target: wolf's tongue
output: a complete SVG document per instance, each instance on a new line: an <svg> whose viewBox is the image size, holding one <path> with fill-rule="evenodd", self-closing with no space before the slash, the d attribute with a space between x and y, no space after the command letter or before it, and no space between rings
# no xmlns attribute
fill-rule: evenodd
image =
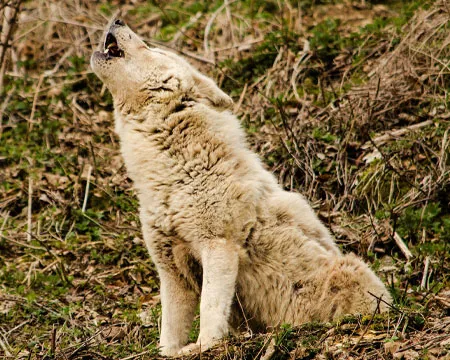
<svg viewBox="0 0 450 360"><path fill-rule="evenodd" d="M116 46L112 46L114 47L109 47L108 49L111 55L116 57L120 57L122 54L121 55L121 50Z"/></svg>

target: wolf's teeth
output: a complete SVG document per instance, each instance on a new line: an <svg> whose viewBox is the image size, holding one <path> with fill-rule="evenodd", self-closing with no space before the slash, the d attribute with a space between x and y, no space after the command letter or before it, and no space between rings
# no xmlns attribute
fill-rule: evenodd
<svg viewBox="0 0 450 360"><path fill-rule="evenodd" d="M110 48L108 48L104 50L104 54L108 53L109 49Z"/></svg>
<svg viewBox="0 0 450 360"><path fill-rule="evenodd" d="M112 47L117 47L117 43L114 42L110 43L107 47L108 49Z"/></svg>

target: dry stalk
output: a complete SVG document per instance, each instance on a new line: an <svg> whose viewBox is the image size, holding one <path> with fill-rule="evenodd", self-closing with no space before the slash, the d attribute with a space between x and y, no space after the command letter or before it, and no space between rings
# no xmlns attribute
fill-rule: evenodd
<svg viewBox="0 0 450 360"><path fill-rule="evenodd" d="M6 339L5 340L2 340L3 334L0 333L1 337L0 335L0 348L2 348L4 352L7 357L13 357L12 353L10 352L9 345Z"/></svg>
<svg viewBox="0 0 450 360"><path fill-rule="evenodd" d="M357 347L364 337L369 329L372 323L377 312L378 312L382 297L376 297L377 301L377 306L373 312L371 317L366 327L360 336L357 341L354 345L351 350L352 352Z"/></svg>
<svg viewBox="0 0 450 360"><path fill-rule="evenodd" d="M259 351L254 358L257 359L264 349L266 345L272 343L272 342L274 338L274 332L270 332L272 333L266 334L267 337L264 342L262 346Z"/></svg>
<svg viewBox="0 0 450 360"><path fill-rule="evenodd" d="M33 100L32 108L30 116L28 122L28 133L31 133L33 129L34 113L35 115L36 105L40 89L41 86L45 76L44 74L41 74L38 81L35 92Z"/></svg>
<svg viewBox="0 0 450 360"><path fill-rule="evenodd" d="M438 167L440 171L440 174L437 180L438 183L440 183L448 171L449 171L447 165L448 153L448 148L450 143L448 135L449 135L450 128L448 128L445 132L443 138L442 138L440 155L438 159Z"/></svg>
<svg viewBox="0 0 450 360"><path fill-rule="evenodd" d="M302 103L303 102L301 98L299 97L298 93L297 84L297 80L298 76L303 69L304 68L303 64L306 63L311 56L312 55L307 53L309 53L309 49L308 50L303 49L303 54L297 61L294 65L292 74L291 79L291 84L295 98L298 102L298 103ZM309 43L305 39L305 48L307 43L308 43L308 49L309 47Z"/></svg>
<svg viewBox="0 0 450 360"><path fill-rule="evenodd" d="M382 145L391 140L394 140L401 136L413 131L429 126L433 124L433 120L426 120L426 121L408 126L404 128L386 132L385 134L373 138L371 142L368 142L362 146L362 149L367 149L373 146L373 143L378 146Z"/></svg>
<svg viewBox="0 0 450 360"><path fill-rule="evenodd" d="M249 83L246 83L242 91L238 101L234 107L233 111L235 112L233 113L238 113L242 104L244 100L244 98L247 92L248 84Z"/></svg>
<svg viewBox="0 0 450 360"><path fill-rule="evenodd" d="M195 16L190 17L190 18L187 24L186 24L181 28L179 29L170 42L170 44L175 45L181 37L185 35L186 30L198 22L198 20L202 17L203 13L201 12L197 12L195 15Z"/></svg>
<svg viewBox="0 0 450 360"><path fill-rule="evenodd" d="M210 58L214 53L211 50L209 44L209 34L211 30L211 28L215 20L220 13L227 7L231 4L237 1L238 0L234 0L228 1L226 0L211 16L207 23L205 27L204 41L203 42L204 46L204 50L206 58Z"/></svg>
<svg viewBox="0 0 450 360"><path fill-rule="evenodd" d="M229 25L230 34L231 36L231 40L232 46L235 46L236 42L234 34L233 24L232 20L232 16L230 8L230 0L224 0L226 14Z"/></svg>
<svg viewBox="0 0 450 360"><path fill-rule="evenodd" d="M90 179L92 170L92 166L90 165L89 164L88 170L86 183L85 194L83 203L82 208L82 213L85 213L87 204L88 197L90 184Z"/></svg>
<svg viewBox="0 0 450 360"><path fill-rule="evenodd" d="M128 356L120 359L121 360L129 360L137 358L147 354L150 352L152 352L152 350L148 350L144 351L140 353Z"/></svg>
<svg viewBox="0 0 450 360"><path fill-rule="evenodd" d="M56 350L56 335L57 329L54 324L52 330L51 334L50 349L50 356L54 357Z"/></svg>
<svg viewBox="0 0 450 360"><path fill-rule="evenodd" d="M425 260L425 263L423 275L421 283L421 289L428 289L428 275L430 262L430 258L428 255Z"/></svg>
<svg viewBox="0 0 450 360"><path fill-rule="evenodd" d="M205 28L204 41L203 40L204 46L204 50L206 58L210 57L210 50L208 37L211 30L211 28L216 18L219 14L228 4L225 1L211 16L207 23Z"/></svg>
<svg viewBox="0 0 450 360"><path fill-rule="evenodd" d="M275 344L275 338L272 337L266 351L263 356L261 356L260 360L269 360L272 358L276 351Z"/></svg>
<svg viewBox="0 0 450 360"><path fill-rule="evenodd" d="M4 99L4 100L0 106L0 139L1 139L3 131L3 116L10 100L12 96L15 93L16 89L14 85L11 90L8 91ZM0 91L1 94L1 90Z"/></svg>
<svg viewBox="0 0 450 360"><path fill-rule="evenodd" d="M7 212L6 211L6 215L4 216L2 224L0 228L0 236L2 236L4 229L9 218L9 214L11 213Z"/></svg>
<svg viewBox="0 0 450 360"><path fill-rule="evenodd" d="M19 13L22 0L11 0L6 2L5 6L1 10L0 15L3 15L2 31L0 35L0 95L3 91L3 81L6 68L6 62L7 58L6 56L10 41L12 37L13 33L15 29L15 24L17 17Z"/></svg>
<svg viewBox="0 0 450 360"><path fill-rule="evenodd" d="M24 321L11 329L7 332L6 332L5 336L7 336L11 334L15 331L19 329L24 326L30 322L32 321L29 319L28 319Z"/></svg>
<svg viewBox="0 0 450 360"><path fill-rule="evenodd" d="M408 261L410 261L413 257L413 255L406 244L397 232L394 232L394 233L393 237L397 245Z"/></svg>
<svg viewBox="0 0 450 360"><path fill-rule="evenodd" d="M28 187L28 197L27 218L27 241L31 243L32 233L32 202L33 184L33 180L31 175L29 176Z"/></svg>
<svg viewBox="0 0 450 360"><path fill-rule="evenodd" d="M46 249L39 247L31 245L12 239L9 237L5 236L5 235L0 233L0 237L9 242L19 246L35 250L39 250L41 251Z"/></svg>

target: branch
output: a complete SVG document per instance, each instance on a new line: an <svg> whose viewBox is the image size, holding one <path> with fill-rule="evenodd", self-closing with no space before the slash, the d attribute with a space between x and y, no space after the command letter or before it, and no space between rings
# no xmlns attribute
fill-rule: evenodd
<svg viewBox="0 0 450 360"><path fill-rule="evenodd" d="M3 82L4 74L6 70L6 55L8 47L9 42L15 29L14 25L16 21L17 17L19 13L22 0L11 0L10 2L6 2L6 4L2 4L2 6L0 9L3 13L3 18L2 31L0 35L0 95L3 91Z"/></svg>

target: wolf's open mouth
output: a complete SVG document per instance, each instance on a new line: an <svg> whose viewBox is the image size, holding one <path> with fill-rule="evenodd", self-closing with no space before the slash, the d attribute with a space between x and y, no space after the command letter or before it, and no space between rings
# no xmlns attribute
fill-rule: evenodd
<svg viewBox="0 0 450 360"><path fill-rule="evenodd" d="M105 43L104 48L105 46L104 53L112 57L122 57L124 56L124 52L118 46L116 38L110 33L108 33L106 37Z"/></svg>

